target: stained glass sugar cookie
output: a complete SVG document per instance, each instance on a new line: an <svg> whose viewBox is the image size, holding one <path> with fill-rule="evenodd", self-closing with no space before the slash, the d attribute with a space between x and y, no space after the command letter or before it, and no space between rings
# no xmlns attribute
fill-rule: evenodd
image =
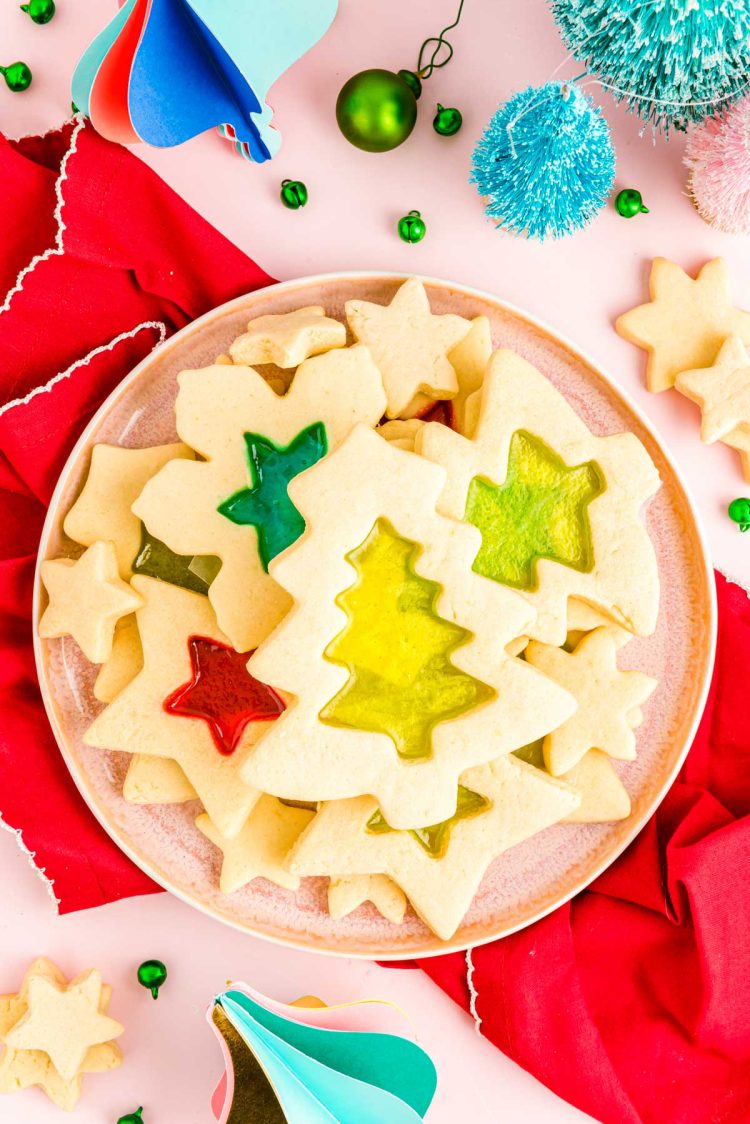
<svg viewBox="0 0 750 1124"><path fill-rule="evenodd" d="M529 628L535 611L515 592L476 574L470 566L481 542L477 529L440 515L435 508L446 474L428 460L397 449L365 426L357 426L335 452L290 484L289 493L308 525L304 537L271 563L271 575L294 600L294 608L249 661L251 674L293 696L294 701L256 746L242 774L250 785L280 797L316 801L374 794L391 825L408 828L449 818L455 810L458 776L467 768L513 750L561 724L576 708L571 696L522 661L508 657L503 645Z"/></svg>
<svg viewBox="0 0 750 1124"><path fill-rule="evenodd" d="M641 506L658 490L660 482L655 466L640 441L630 432L601 437L592 434L565 399L539 371L514 352L502 349L492 356L482 390L467 403L467 415L474 400L480 405L470 440L437 423L424 426L416 436L416 451L446 469L447 479L438 507L444 514L471 524L481 532L481 546L472 564L475 571L495 582L515 590L535 607L537 615L529 636L556 645L564 643L567 629L567 601L573 595L593 605L635 634L648 636L655 628L659 599L659 580L653 547L640 515Z"/></svg>
<svg viewBox="0 0 750 1124"><path fill-rule="evenodd" d="M208 592L219 625L238 651L255 649L289 609L289 598L268 573L269 562L305 529L301 515L287 497L288 483L336 447L358 421L375 426L387 405L381 376L365 346L337 349L304 361L297 370L290 389L283 397L276 394L256 371L246 366L216 366L181 373L175 410L178 434L204 458L197 462L171 461L147 484L132 508L149 531L178 555L214 555L222 565Z"/></svg>

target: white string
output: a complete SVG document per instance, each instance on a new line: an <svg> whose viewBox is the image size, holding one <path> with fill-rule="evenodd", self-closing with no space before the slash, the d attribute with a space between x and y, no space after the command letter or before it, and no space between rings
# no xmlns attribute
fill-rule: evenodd
<svg viewBox="0 0 750 1124"><path fill-rule="evenodd" d="M45 869L35 863L36 853L31 851L24 842L21 830L10 826L0 815L0 829L7 831L15 836L18 847L27 858L28 863L37 876L44 884L48 894L54 903L55 911L59 913L60 900L54 892L54 880L48 877Z"/></svg>
<svg viewBox="0 0 750 1124"><path fill-rule="evenodd" d="M481 1034L482 1019L478 1012L477 1008L478 992L474 984L474 979L475 967L472 956L472 947L466 948L465 958L467 970L466 976L470 999L469 1004L469 1011L474 1020L476 1033Z"/></svg>
<svg viewBox="0 0 750 1124"><path fill-rule="evenodd" d="M148 321L141 323L135 327L116 336L106 344L96 347L85 356L71 364L68 368L52 377L47 383L33 388L29 393L22 397L7 402L0 407L0 417L13 408L26 405L37 396L44 393L48 393L58 384L69 377L79 368L87 365L98 355L111 351L120 343L135 336L144 329L153 329L159 332L159 339L154 348L161 345L167 338L167 329L165 323L158 321Z"/></svg>

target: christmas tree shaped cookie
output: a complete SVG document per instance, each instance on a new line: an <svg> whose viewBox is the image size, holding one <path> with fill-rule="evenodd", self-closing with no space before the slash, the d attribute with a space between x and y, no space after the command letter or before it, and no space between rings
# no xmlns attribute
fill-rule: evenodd
<svg viewBox="0 0 750 1124"><path fill-rule="evenodd" d="M292 849L289 867L300 875L385 874L401 887L424 922L444 941L453 937L489 865L508 848L570 815L581 801L572 789L511 756L467 771L460 779L466 796L463 806L449 820L418 831L392 830L375 799L369 796L326 803Z"/></svg>
<svg viewBox="0 0 750 1124"><path fill-rule="evenodd" d="M172 759L178 763L218 829L230 839L239 833L261 794L242 781L241 773L253 746L278 715L283 704L276 692L253 679L246 670L247 657L233 651L218 626L207 598L155 579L135 576L132 584L146 603L137 616L143 650L144 668L95 720L84 736L85 743L99 748Z"/></svg>
<svg viewBox="0 0 750 1124"><path fill-rule="evenodd" d="M286 395L280 398L257 372L247 367L222 365L181 373L176 408L177 431L204 459L196 462L172 461L148 482L132 509L151 533L179 555L215 555L223 563L208 592L219 625L239 652L250 650L260 643L288 610L289 598L267 572L272 558L299 534L304 524L287 494L288 482L338 445L358 421L374 426L386 408L381 376L365 346L333 350L302 362Z"/></svg>
<svg viewBox="0 0 750 1124"><path fill-rule="evenodd" d="M470 322L454 314L432 315L424 286L418 278L411 278L399 288L389 305L384 306L361 300L349 300L345 306L348 323L355 338L368 346L383 377L387 398L387 416L394 419L403 414L418 394L422 393L433 399L451 398L459 391L456 373L448 358L448 353L470 330Z"/></svg>
<svg viewBox="0 0 750 1124"><path fill-rule="evenodd" d="M677 377L684 370L709 367L714 361L724 340L731 334L737 334L745 343L750 343L750 313L736 308L732 304L727 266L723 259L715 259L705 264L694 279L674 263L658 256L653 262L650 277L650 302L626 312L616 320L618 334L648 351L647 384L650 391L659 392L673 386Z"/></svg>
<svg viewBox="0 0 750 1124"><path fill-rule="evenodd" d="M390 824L406 828L448 819L455 811L458 776L468 767L504 754L561 724L575 709L570 695L506 653L504 645L530 628L535 612L521 596L471 571L481 541L478 530L437 514L434 505L446 479L443 470L418 456L396 449L371 430L359 425L336 451L290 484L289 495L308 525L304 536L269 565L271 574L295 601L293 610L250 660L251 674L295 697L290 706L256 746L242 774L250 785L283 798L318 801L372 793Z"/></svg>
<svg viewBox="0 0 750 1124"><path fill-rule="evenodd" d="M567 629L567 601L570 596L582 598L634 633L647 636L655 628L659 590L655 553L639 516L640 507L659 487L658 473L645 450L634 434L594 437L564 399L538 371L514 352L500 349L490 360L483 389L467 403L467 418L475 399L481 403L471 441L439 424L425 425L417 435L416 451L447 469L447 481L438 506L444 514L471 524L481 532L481 544L473 563L474 570L492 581L514 589L534 606L538 616L528 635L557 646L564 642Z"/></svg>

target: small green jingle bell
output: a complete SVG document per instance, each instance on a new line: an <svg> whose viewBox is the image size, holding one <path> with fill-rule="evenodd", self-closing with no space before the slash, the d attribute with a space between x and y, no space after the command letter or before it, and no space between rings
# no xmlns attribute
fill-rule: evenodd
<svg viewBox="0 0 750 1124"><path fill-rule="evenodd" d="M649 209L644 205L641 193L636 189L628 188L620 191L615 198L615 208L620 216L627 218L631 218L641 213L649 213Z"/></svg>
<svg viewBox="0 0 750 1124"><path fill-rule="evenodd" d="M308 201L308 194L306 186L302 181L287 179L282 181L280 195L281 201L287 208L296 210L305 206Z"/></svg>
<svg viewBox="0 0 750 1124"><path fill-rule="evenodd" d="M729 505L727 511L731 520L737 524L740 531L745 532L750 529L750 499L746 498L735 498Z"/></svg>
<svg viewBox="0 0 750 1124"><path fill-rule="evenodd" d="M54 0L29 0L29 3L20 5L21 10L29 15L33 22L39 25L47 24L54 17L56 9Z"/></svg>
<svg viewBox="0 0 750 1124"><path fill-rule="evenodd" d="M153 959L144 962L138 967L137 976L138 981L142 986L151 991L152 997L157 1000L159 991L167 978L167 969L164 963L159 960Z"/></svg>
<svg viewBox="0 0 750 1124"><path fill-rule="evenodd" d="M400 219L398 223L398 233L400 238L405 242L412 244L419 243L424 237L426 233L426 226L418 210L412 210L405 216Z"/></svg>
<svg viewBox="0 0 750 1124"><path fill-rule="evenodd" d="M0 66L0 73L4 78L7 86L13 92L22 92L28 89L32 81L32 73L27 64L21 61L17 61L6 67Z"/></svg>
<svg viewBox="0 0 750 1124"><path fill-rule="evenodd" d="M139 1107L135 1112L127 1114L118 1119L117 1124L144 1124L143 1117L142 1118L143 1108Z"/></svg>
<svg viewBox="0 0 750 1124"><path fill-rule="evenodd" d="M416 72L405 69L401 69L397 73L409 87L413 92L415 99L419 99L422 92L422 85L420 77Z"/></svg>
<svg viewBox="0 0 750 1124"><path fill-rule="evenodd" d="M456 107L444 107L438 103L436 114L433 120L433 127L436 133L442 136L451 136L456 134L460 129L462 125L462 114Z"/></svg>

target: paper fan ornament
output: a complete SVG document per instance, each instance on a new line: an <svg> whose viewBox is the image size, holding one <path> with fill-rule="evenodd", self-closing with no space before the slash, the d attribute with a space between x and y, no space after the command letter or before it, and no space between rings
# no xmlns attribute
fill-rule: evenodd
<svg viewBox="0 0 750 1124"><path fill-rule="evenodd" d="M409 1025L400 1009L386 1002L370 1001L327 1007L314 1000L288 1005L271 1000L244 984L235 984L217 997L206 1015L221 1044L226 1069L212 1098L212 1110L219 1124L260 1118L269 1124L302 1121L308 1124L420 1124L432 1100L436 1086L436 1069L427 1054L408 1037Z"/></svg>
<svg viewBox="0 0 750 1124"><path fill-rule="evenodd" d="M215 126L225 131L243 156L259 163L271 158L279 148L281 136L272 125L272 112L265 99L275 80L322 37L335 16L338 0L253 0L251 6L241 0L126 0L118 13L83 54L72 79L72 99L80 111L90 117L96 130L109 139L124 144L140 141L159 147L175 146Z"/></svg>

